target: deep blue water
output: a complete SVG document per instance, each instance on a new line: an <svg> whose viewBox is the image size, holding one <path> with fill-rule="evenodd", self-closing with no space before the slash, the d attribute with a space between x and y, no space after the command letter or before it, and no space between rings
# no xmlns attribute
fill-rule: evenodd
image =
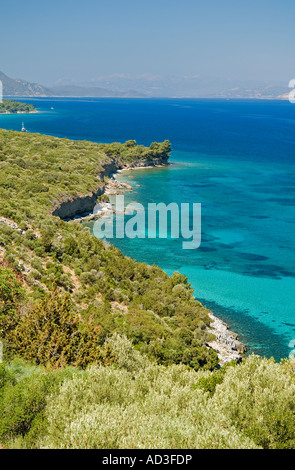
<svg viewBox="0 0 295 470"><path fill-rule="evenodd" d="M30 99L42 112L34 115L0 116L0 128L20 130L23 120L28 130L63 137L101 142L124 141L134 139L140 144L149 145L154 141L170 140L173 148L171 159L172 165L166 168L124 172L118 177L133 184L134 191L126 196L126 202L137 201L145 206L150 202L197 202L202 204L202 240L200 248L195 250L182 250L182 239L115 239L111 241L125 253L138 260L157 264L169 273L177 270L187 275L199 299L238 332L250 351L278 359L289 355L290 349L288 344L295 336L295 258L294 241L295 219L295 185L294 172L295 150L295 106L286 101L245 101L158 99L153 100L135 99Z"/></svg>

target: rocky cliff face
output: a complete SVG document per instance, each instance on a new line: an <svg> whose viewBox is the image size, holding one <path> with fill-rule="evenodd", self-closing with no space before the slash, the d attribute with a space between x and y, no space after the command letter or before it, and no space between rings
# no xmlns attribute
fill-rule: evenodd
<svg viewBox="0 0 295 470"><path fill-rule="evenodd" d="M94 191L89 194L83 195L79 195L72 197L60 202L52 211L52 215L59 217L62 219L70 219L81 214L92 212L97 202L97 197L105 193L105 185L103 181L105 177L109 177L121 169L129 169L143 167L151 167L167 165L168 163L168 157L162 158L151 160L139 160L133 163L127 163L114 159L110 160L103 165L103 169L98 176L102 182Z"/></svg>
<svg viewBox="0 0 295 470"><path fill-rule="evenodd" d="M103 181L104 177L109 177L116 172L119 168L119 166L116 160L117 159L112 159L103 165L103 169L101 173L100 172L100 177Z"/></svg>
<svg viewBox="0 0 295 470"><path fill-rule="evenodd" d="M162 158L150 160L140 160L136 162L128 164L122 164L117 167L117 169L131 169L135 168L154 167L168 165L168 157L166 158Z"/></svg>

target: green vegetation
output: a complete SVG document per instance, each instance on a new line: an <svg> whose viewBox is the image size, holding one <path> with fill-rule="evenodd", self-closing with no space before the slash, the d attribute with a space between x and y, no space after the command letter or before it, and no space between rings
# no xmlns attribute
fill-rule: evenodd
<svg viewBox="0 0 295 470"><path fill-rule="evenodd" d="M10 448L295 448L295 379L293 365L286 361L284 365L254 356L246 359L240 365L230 364L218 369L218 355L206 345L213 337L207 330L210 323L208 312L196 299L186 277L177 272L169 276L156 266L149 266L126 257L116 248L93 237L88 228L76 221L66 222L51 214L60 203L103 187L105 169L111 166L169 159L170 142L152 143L150 147L137 146L135 142L103 144L54 138L49 136L0 130L0 339L3 343L4 364L0 365L0 445Z"/></svg>
<svg viewBox="0 0 295 470"><path fill-rule="evenodd" d="M229 365L216 372L202 371L197 372L182 365L159 366L153 363L136 351L126 337L115 335L109 339L118 356L118 364L107 367L92 365L84 370L68 367L58 370L40 368L18 360L0 366L0 442L7 448L75 449L154 448L198 448L215 449L219 448L244 449L260 448L271 449L294 448L295 430L295 374L271 360L251 356L240 365ZM204 382L214 381L219 376L214 390L206 391L203 386Z"/></svg>
<svg viewBox="0 0 295 470"><path fill-rule="evenodd" d="M27 113L36 111L35 107L34 105L16 101L12 100L5 99L1 104L0 102L0 114L4 114L21 113Z"/></svg>
<svg viewBox="0 0 295 470"><path fill-rule="evenodd" d="M131 339L137 349L147 354L161 364L184 363L196 369L202 367L213 369L218 365L217 354L205 346L210 337L206 329L210 322L207 311L193 296L193 292L185 276L175 273L171 278L157 267L138 263L126 257L115 247L106 245L91 235L88 229L77 222L65 222L50 214L59 201L87 193L103 183L102 176L105 167L115 159L118 163L157 158L162 158L170 153L170 144L166 141L148 148L129 143L104 145L87 142L77 142L46 136L0 131L1 213L4 219L1 225L0 242L5 249L5 261L24 278L21 283L27 291L27 297L16 307L12 333L6 329L8 320L2 320L4 350L42 363L41 358L35 355L36 350L40 351L43 335L37 330L48 329L48 324L56 323L57 332L60 327L57 322L58 310L63 308L63 301L55 309L57 313L41 326L41 318L49 297L56 288L66 291L70 297L71 307L66 314L80 316L84 328L97 329L97 342L101 346L107 336L115 332L124 333ZM34 324L38 324L35 334L40 344L33 347L32 337L28 342L31 352L20 342L21 333ZM71 354L63 356L62 364L75 364ZM52 338L49 342L55 341L54 328L50 328ZM49 351L45 353L41 347L45 357L50 357Z"/></svg>
<svg viewBox="0 0 295 470"><path fill-rule="evenodd" d="M164 159L168 160L171 150L171 146L170 142L166 139L163 143L153 142L148 148L141 145L136 145L136 140L130 140L125 142L123 146L119 143L106 144L102 146L103 149L106 155L118 158L120 159L118 160L126 163L130 163L134 162L138 160L143 160Z"/></svg>

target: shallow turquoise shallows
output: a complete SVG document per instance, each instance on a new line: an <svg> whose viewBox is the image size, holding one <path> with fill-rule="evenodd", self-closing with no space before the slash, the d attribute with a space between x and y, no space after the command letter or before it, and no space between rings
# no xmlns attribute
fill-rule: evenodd
<svg viewBox="0 0 295 470"><path fill-rule="evenodd" d="M176 270L186 274L194 289L196 297L230 325L247 345L249 351L279 359L290 354L289 342L295 338L295 255L294 244L295 222L295 189L294 172L295 150L295 106L286 101L232 101L159 99L155 100L133 99L29 99L41 112L37 114L13 116L0 116L0 128L20 130L23 120L28 131L76 139L82 139L100 142L125 141L133 138L140 144L149 145L153 141L170 139L173 149L170 166L166 168L122 172L119 178L132 184L135 191L126 195L126 202L138 201L146 207L149 202L202 203L202 239L200 248L193 250L182 250L182 239L116 239L110 240L126 254L138 260L156 264L169 273Z"/></svg>

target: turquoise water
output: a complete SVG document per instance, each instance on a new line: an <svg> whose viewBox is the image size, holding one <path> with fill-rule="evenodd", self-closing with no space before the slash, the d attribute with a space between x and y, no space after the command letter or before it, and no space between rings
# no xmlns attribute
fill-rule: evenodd
<svg viewBox="0 0 295 470"><path fill-rule="evenodd" d="M210 163L200 155L186 154L186 163L179 162L166 169L130 171L122 173L119 178L132 184L136 193L125 195L127 204L135 199L147 207L148 202L202 202L202 243L198 250L182 250L182 240L166 240L134 239L114 240L115 244L131 257L159 265L169 273L177 270L187 275L194 288L196 296L235 329L248 346L250 351L278 358L288 355L288 344L295 334L294 302L295 298L294 257L293 243L294 237L294 206L289 203L292 198L284 196L286 184L292 185L292 175L284 165L273 166L271 174L265 169L265 165L255 163L255 173L252 165L222 161ZM183 152L174 152L174 159L181 159Z"/></svg>
<svg viewBox="0 0 295 470"><path fill-rule="evenodd" d="M295 139L295 106L287 102L255 101L163 100L96 99L92 100L41 100L33 101L42 112L36 115L18 116L0 116L0 127L19 130L23 119L28 131L45 133L70 138L107 142L134 139L139 143L147 145L156 140L170 139L173 147L170 166L166 168L122 172L119 178L132 184L135 191L126 195L126 203L137 200L146 207L149 202L202 203L202 239L200 248L193 250L182 250L182 239L116 239L110 240L126 254L138 260L157 264L169 273L177 270L187 275L198 298L237 331L249 350L270 357L286 357L290 351L288 344L295 336L295 252L294 247L295 213L295 183L294 179Z"/></svg>

